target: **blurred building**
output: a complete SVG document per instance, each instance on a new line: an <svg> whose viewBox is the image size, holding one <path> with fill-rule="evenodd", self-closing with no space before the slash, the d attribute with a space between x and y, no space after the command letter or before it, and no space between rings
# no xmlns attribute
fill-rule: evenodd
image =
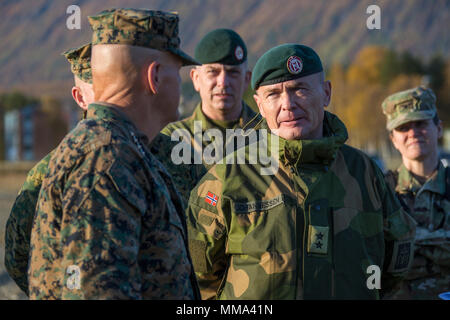
<svg viewBox="0 0 450 320"><path fill-rule="evenodd" d="M45 112L40 104L34 104L28 105L18 110L14 110L5 112L3 118L3 139L4 153L3 158L7 161L35 161L42 158L57 146L67 132L75 126L79 118L79 111L69 103L63 104L58 112L52 113Z"/></svg>

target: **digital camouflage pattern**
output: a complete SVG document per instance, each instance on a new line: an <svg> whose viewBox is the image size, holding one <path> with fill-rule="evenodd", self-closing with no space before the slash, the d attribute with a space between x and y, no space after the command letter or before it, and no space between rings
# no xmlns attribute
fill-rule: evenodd
<svg viewBox="0 0 450 320"><path fill-rule="evenodd" d="M170 137L160 132L151 142L149 146L151 153L161 162L172 178L176 188L180 194L183 203L183 207L186 208L190 193L198 180L197 176L203 172L207 173L202 165L180 164L175 164L171 157L172 149L181 142L172 141ZM193 164L193 153L191 161Z"/></svg>
<svg viewBox="0 0 450 320"><path fill-rule="evenodd" d="M69 62L71 66L71 70L73 74L83 81L92 84L92 74L90 60L91 62L91 44L89 43L78 48L69 50L63 53L63 54Z"/></svg>
<svg viewBox="0 0 450 320"><path fill-rule="evenodd" d="M403 164L397 169L396 174L388 176L387 180L395 190L397 194L402 200L410 214L417 223L414 259L409 273L402 289L395 297L399 299L438 299L438 294L450 291L450 169L446 169L440 161L434 174L423 184L418 181L406 168Z"/></svg>
<svg viewBox="0 0 450 320"><path fill-rule="evenodd" d="M387 130L390 131L408 122L413 121L432 119L436 114L436 97L432 90L424 87L417 87L396 93L387 97L382 104L382 110L387 118Z"/></svg>
<svg viewBox="0 0 450 320"><path fill-rule="evenodd" d="M13 280L14 280L21 290L28 294L28 282L27 278L28 262L30 246L31 228L37 201L42 182L48 170L48 164L50 159L54 152L54 150L42 159L28 172L25 183L20 190L11 210L11 212L6 224L5 235L5 257L4 262L6 269Z"/></svg>
<svg viewBox="0 0 450 320"><path fill-rule="evenodd" d="M31 232L32 223L39 193L44 178L48 171L48 164L50 159L54 152L52 151L37 163L30 171L27 175L26 180L19 192L12 209L6 225L5 236L5 256L4 263L9 274L19 287L23 291L28 295L28 285L27 274ZM84 82L92 83L92 75L90 62L91 54L91 44L87 44L78 48L69 50L63 53L70 64L72 73Z"/></svg>
<svg viewBox="0 0 450 320"><path fill-rule="evenodd" d="M386 186L381 172L375 163L363 153L344 144L347 138L347 131L344 124L335 116L325 111L324 138L315 140L285 140L279 137L279 168L275 175L260 175L261 164L219 164L211 168L192 192L187 211L191 252L203 299L376 299L399 284L412 259L412 244L415 228L414 222L402 209L392 190ZM367 281L371 273L366 273L369 265L378 265L382 271L381 280L381 290L367 288ZM245 147L247 161L251 144ZM258 129L268 127L264 122ZM271 139L267 139L270 151Z"/></svg>
<svg viewBox="0 0 450 320"><path fill-rule="evenodd" d="M23 291L28 295L28 278L27 273L30 248L31 229L40 189L44 178L48 171L48 164L54 150L34 166L27 175L26 180L19 192L12 209L6 225L5 240L5 266L9 274L19 287ZM177 190L180 192L183 203L183 207L187 207L187 201L193 185L195 185L197 173L194 166L181 164L176 166L171 160L170 154L173 147L178 143L172 142L168 136L159 133L151 142L148 147L153 155L161 162L172 177Z"/></svg>
<svg viewBox="0 0 450 320"><path fill-rule="evenodd" d="M94 16L87 17L93 30L92 45L103 44L120 44L145 47L162 51L167 51L172 53L179 57L183 62L183 66L192 65L199 65L199 63L185 53L180 48L180 39L178 35L179 14L160 11L139 9L120 9L113 9L105 10Z"/></svg>
<svg viewBox="0 0 450 320"><path fill-rule="evenodd" d="M64 139L49 162L49 172L42 186L32 230L29 274L29 293L31 299L192 299L196 297L196 282L187 245L187 235L182 203L169 175L164 168L145 147L147 140L122 112L111 106L92 104L88 108L87 119L82 121Z"/></svg>

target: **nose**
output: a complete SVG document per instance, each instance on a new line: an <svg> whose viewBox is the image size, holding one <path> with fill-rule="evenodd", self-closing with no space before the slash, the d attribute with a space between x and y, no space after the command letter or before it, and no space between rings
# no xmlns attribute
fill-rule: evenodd
<svg viewBox="0 0 450 320"><path fill-rule="evenodd" d="M228 75L227 75L226 71L222 70L217 77L217 86L223 88L224 88L228 87L229 83Z"/></svg>
<svg viewBox="0 0 450 320"><path fill-rule="evenodd" d="M408 130L407 134L408 134L409 137L416 137L420 135L420 131L421 131L419 127L414 124L412 124Z"/></svg>
<svg viewBox="0 0 450 320"><path fill-rule="evenodd" d="M294 95L289 92L290 91L286 91L282 93L281 98L281 108L284 110L290 110L294 108L295 106Z"/></svg>

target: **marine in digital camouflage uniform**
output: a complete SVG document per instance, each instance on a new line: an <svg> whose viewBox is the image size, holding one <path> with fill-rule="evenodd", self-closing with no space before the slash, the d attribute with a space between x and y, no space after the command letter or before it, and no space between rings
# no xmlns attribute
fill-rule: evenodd
<svg viewBox="0 0 450 320"><path fill-rule="evenodd" d="M19 287L23 291L28 295L28 285L27 274L31 232L32 223L39 193L44 178L48 171L48 164L50 159L54 152L53 150L33 167L27 175L26 180L19 192L11 211L10 216L6 224L5 241L5 265L9 274ZM171 151L178 143L171 141L170 137L159 133L156 138L151 141L148 147L154 156L163 164L170 174L176 186L177 190L181 193L184 207L186 207L190 192L198 174L194 166L187 164L181 164L175 165L171 159ZM76 77L80 80L90 84L92 83L92 76L90 64L90 57L91 53L89 44L76 49L70 50L64 53L66 57L71 65L71 70Z"/></svg>
<svg viewBox="0 0 450 320"><path fill-rule="evenodd" d="M439 160L437 140L442 131L441 123L438 117L436 109L436 98L432 90L422 87L417 87L396 93L386 98L382 105L383 112L387 117L387 127L394 145L402 154L403 162L396 171L389 171L386 176L386 180L396 192L407 210L417 223L417 229L413 264L402 289L394 298L401 299L438 299L439 294L450 290L450 169L444 167ZM414 163L424 167L430 165L428 178L416 171Z"/></svg>
<svg viewBox="0 0 450 320"><path fill-rule="evenodd" d="M197 285L190 260L182 201L168 172L146 147L149 143L148 139L136 126L125 113L112 105L96 102L89 106L86 119L67 135L57 148L49 163L49 171L42 185L32 232L29 277L29 290L31 299L192 299L197 297ZM159 11L124 9L111 9L89 18L94 31L92 44L123 44L151 48L174 54L185 65L197 63L179 49L178 26L178 15Z"/></svg>
<svg viewBox="0 0 450 320"><path fill-rule="evenodd" d="M9 274L19 287L23 291L28 295L28 286L27 273L32 223L39 193L44 178L48 171L48 164L50 159L54 152L53 150L36 164L27 175L26 180L19 192L12 209L6 225L5 238L5 266ZM80 80L88 84L92 84L92 77L90 64L91 48L89 43L78 48L69 50L63 53L70 64L72 73ZM91 101L87 99L88 94L84 96L85 103L89 104ZM74 87L83 94L84 90L88 90Z"/></svg>
<svg viewBox="0 0 450 320"><path fill-rule="evenodd" d="M250 164L250 157L261 150L261 137L256 147L250 142L245 147L245 164L219 164L211 168L192 192L187 211L191 252L203 299L376 299L398 286L412 258L412 242L414 235L414 222L402 209L391 189L386 186L382 173L374 162L362 152L346 145L347 131L344 124L334 115L322 109L327 104L325 90L321 96L315 95L317 114L323 114L321 138L287 138L279 137L280 131L268 123L273 120L267 113L270 109L256 103L265 119L251 125L258 134L269 127L271 131L266 141L270 155L278 161L273 174L262 174L263 163ZM253 69L252 84L259 97L259 88L279 86L269 94L288 95L281 88L286 87L291 96L283 98L282 109L287 108L290 112L279 111L279 116L298 116L307 112L298 100L312 90L313 77L318 77L323 70L320 59L312 49L302 45L286 44L271 49L260 58ZM381 290L368 285L372 272L368 267L373 265L380 267ZM310 113L308 118L296 126L305 128L314 121ZM332 96L330 86L327 97Z"/></svg>
<svg viewBox="0 0 450 320"><path fill-rule="evenodd" d="M175 131L182 133L188 143L192 145L191 157L192 161L196 161L195 152L200 160L191 167L197 177L192 186L192 188L213 164L204 161L203 154L207 146L217 142L214 136L208 136L211 129L219 130L223 138L220 148L226 149L226 130L243 128L257 114L242 100L243 94L249 83L251 74L247 67L247 51L245 43L235 31L228 29L216 29L205 35L197 45L195 51L195 59L203 64L191 70L191 77L195 88L200 94L202 101L198 104L190 117L167 125L161 132L171 137ZM216 93L227 93L229 97L221 98L217 97ZM205 76L205 68L210 68L211 76ZM201 134L201 142L195 139L196 134ZM196 129L195 122L200 123L201 129ZM226 106L221 109L213 104ZM211 116L206 115L205 109ZM205 84L206 80L210 83Z"/></svg>

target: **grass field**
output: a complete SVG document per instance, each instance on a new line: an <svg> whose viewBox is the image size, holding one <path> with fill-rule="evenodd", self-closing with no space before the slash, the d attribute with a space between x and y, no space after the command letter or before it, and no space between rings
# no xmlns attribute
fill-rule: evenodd
<svg viewBox="0 0 450 320"><path fill-rule="evenodd" d="M4 265L5 226L12 206L19 190L25 180L26 173L10 173L0 172L0 300L11 299L26 299L26 297L9 276L6 271Z"/></svg>

